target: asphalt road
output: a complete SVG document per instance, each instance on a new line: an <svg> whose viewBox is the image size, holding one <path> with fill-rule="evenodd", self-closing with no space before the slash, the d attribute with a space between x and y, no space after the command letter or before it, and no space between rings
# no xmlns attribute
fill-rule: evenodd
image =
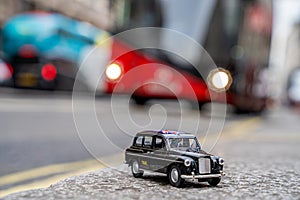
<svg viewBox="0 0 300 200"><path fill-rule="evenodd" d="M135 107L128 103L128 98L116 98L112 101L108 98L79 98L72 102L71 95L64 95L36 93L37 94L0 94L0 125L1 129L0 142L0 190L8 193L24 189L30 189L30 187L21 187L33 181L38 184L47 178L46 185L40 184L41 188L53 184L48 188L14 194L6 198L11 199L68 198L111 198L115 199L174 198L185 198L189 199L206 198L218 199L222 197L240 199L244 198L295 199L300 198L299 188L300 168L299 149L300 139L299 135L300 129L298 123L300 115L288 109L279 109L269 113L263 117L227 115L224 122L222 108L216 108L212 115L205 111L200 113L190 109L188 104L181 104L174 102L163 102L162 106ZM216 189L201 183L189 183L182 189L170 187L165 176L148 174L142 179L136 179L132 178L127 168L121 164L122 158L112 156L121 154L126 146L130 144L132 137L136 131L151 128L156 129L163 128L184 130L190 132L197 132L204 149L208 150L225 158L226 164L225 170L227 175ZM104 168L108 166L116 166L118 170L109 168L91 173L85 176L70 178L53 185L57 180L85 172ZM64 170L59 170L58 163L68 163L59 166ZM25 178L19 178L22 171ZM57 175L58 179L48 179ZM1 180L5 180L6 184L1 184ZM44 166L50 166L47 171ZM100 162L94 161L97 158Z"/></svg>
<svg viewBox="0 0 300 200"><path fill-rule="evenodd" d="M211 120L210 116L200 116L199 111L189 109L187 105L183 105L182 114L177 102L163 102L164 109L159 105L144 107L136 107L128 103L126 98L117 98L112 107L110 98L81 98L72 102L72 98L71 94L64 94L36 92L32 94L29 92L24 94L0 94L0 125L1 129L0 140L0 176L41 166L57 163L79 161L79 160L90 159L96 156L105 156L121 151L129 145L134 134L138 131L145 129L158 129L163 128L174 129L178 129L180 122L182 121L181 130L192 132L207 132ZM223 127L224 120L221 117L216 119L212 122L219 125L215 127L210 127L208 134L214 134ZM112 142L106 146L105 142ZM182 120L182 116L187 117ZM114 106L114 110L110 109ZM201 120L198 125L198 120Z"/></svg>
<svg viewBox="0 0 300 200"><path fill-rule="evenodd" d="M6 190L53 176L67 173L71 171L84 169L95 164L88 161L98 159L108 166L119 164L123 161L113 163L109 156L122 152L131 143L133 135L137 132L146 129L159 129L163 128L186 131L196 133L205 140L202 144L211 150L225 122L225 127L235 120L229 117L226 123L222 113L222 106L216 109L213 117L207 112L200 113L196 110L191 109L189 104L175 101L166 101L159 105L154 102L148 106L142 107L131 105L127 97L97 97L82 95L72 97L70 93L36 91L5 89L1 89L0 97L0 190ZM207 137L212 139L211 145ZM58 170L56 164L60 164L59 169ZM49 168L44 169L45 165Z"/></svg>

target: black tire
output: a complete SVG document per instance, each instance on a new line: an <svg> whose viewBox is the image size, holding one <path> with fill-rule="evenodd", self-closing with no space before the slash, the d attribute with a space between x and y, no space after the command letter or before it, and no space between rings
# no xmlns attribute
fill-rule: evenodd
<svg viewBox="0 0 300 200"><path fill-rule="evenodd" d="M144 172L141 170L140 169L139 164L137 160L133 160L135 161L132 161L131 166L131 170L132 174L135 178L139 178L142 177Z"/></svg>
<svg viewBox="0 0 300 200"><path fill-rule="evenodd" d="M197 101L198 102L192 101L190 101L190 103L192 107L192 109L196 109L200 111L204 109L203 108L206 103L207 102L203 102Z"/></svg>
<svg viewBox="0 0 300 200"><path fill-rule="evenodd" d="M220 183L221 179L222 178L213 178L208 180L209 185L214 186L216 186Z"/></svg>
<svg viewBox="0 0 300 200"><path fill-rule="evenodd" d="M171 185L177 187L181 187L183 185L184 181L185 180L181 178L181 169L176 165L172 165L169 170L168 173L168 178Z"/></svg>
<svg viewBox="0 0 300 200"><path fill-rule="evenodd" d="M149 99L145 97L136 96L132 96L133 101L134 99L135 104L140 105L145 105Z"/></svg>
<svg viewBox="0 0 300 200"><path fill-rule="evenodd" d="M198 102L198 107L199 111L202 111L204 106L206 103L207 102Z"/></svg>

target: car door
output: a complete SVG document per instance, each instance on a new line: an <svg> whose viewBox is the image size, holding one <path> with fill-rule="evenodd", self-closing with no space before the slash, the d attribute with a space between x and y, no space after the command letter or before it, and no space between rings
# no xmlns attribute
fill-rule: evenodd
<svg viewBox="0 0 300 200"><path fill-rule="evenodd" d="M164 168L168 165L168 160L166 159L166 155L167 151L166 150L166 146L164 138L160 136L154 136L153 139L153 150L151 154L151 158L150 163L151 170L155 171L159 171Z"/></svg>
<svg viewBox="0 0 300 200"><path fill-rule="evenodd" d="M152 136L144 136L143 142L143 146L142 148L143 152L140 160L140 164L141 168L147 169L151 169L150 166L151 158L153 154L152 144L153 144L152 140L153 140Z"/></svg>

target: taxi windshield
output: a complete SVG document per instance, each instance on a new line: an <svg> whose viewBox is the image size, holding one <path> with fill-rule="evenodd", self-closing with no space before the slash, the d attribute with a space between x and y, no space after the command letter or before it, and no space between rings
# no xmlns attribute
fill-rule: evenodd
<svg viewBox="0 0 300 200"><path fill-rule="evenodd" d="M168 139L169 145L171 149L183 150L184 151L198 151L200 150L200 146L198 142L196 137L194 138L170 138Z"/></svg>

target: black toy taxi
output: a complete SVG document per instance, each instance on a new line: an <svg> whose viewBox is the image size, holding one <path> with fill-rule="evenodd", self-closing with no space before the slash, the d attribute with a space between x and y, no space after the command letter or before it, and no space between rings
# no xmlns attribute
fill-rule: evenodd
<svg viewBox="0 0 300 200"><path fill-rule="evenodd" d="M215 186L220 182L221 178L224 175L223 170L224 159L210 154L203 151L197 139L194 135L181 132L162 130L158 131L144 131L136 134L132 146L126 149L125 154L125 163L130 165L133 176L137 178L143 176L144 170L147 170L155 172L167 173L170 184L180 188L186 179L191 179L193 180L198 179L199 182L208 182L210 185Z"/></svg>

